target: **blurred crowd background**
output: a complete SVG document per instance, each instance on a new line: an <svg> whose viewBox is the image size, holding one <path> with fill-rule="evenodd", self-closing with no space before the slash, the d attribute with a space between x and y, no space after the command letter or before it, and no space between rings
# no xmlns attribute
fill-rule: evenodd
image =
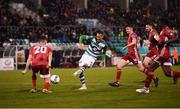
<svg viewBox="0 0 180 109"><path fill-rule="evenodd" d="M47 34L50 42L54 39L57 39L59 42L64 43L78 42L79 36L82 34L94 35L96 27L89 28L83 24L79 24L76 19L80 18L91 19L98 19L99 23L98 28L103 28L106 34L106 38L110 39L116 34L120 33L124 36L123 30L123 26L129 23L133 24L137 31L139 36L142 37L145 35L143 31L144 31L144 27L146 23L146 19L157 19L161 17L165 17L169 20L169 24L171 28L178 30L180 21L179 16L180 18L179 8L177 4L173 4L174 2L169 5L168 10L161 9L160 7L152 7L152 4L147 0L130 0L129 6L129 10L121 9L122 8L111 0L88 0L87 2L88 8L77 7L77 4L72 0L41 0L41 6L37 6L37 1L35 2L32 0L1 0L0 3L0 41L1 47L4 42L10 42L14 44L16 43L9 39L27 39L31 42L36 42L40 34ZM158 22L156 25L158 29Z"/></svg>

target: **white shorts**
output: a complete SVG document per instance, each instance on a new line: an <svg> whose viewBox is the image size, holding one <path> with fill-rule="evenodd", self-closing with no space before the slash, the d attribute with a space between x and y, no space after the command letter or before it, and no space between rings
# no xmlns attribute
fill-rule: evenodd
<svg viewBox="0 0 180 109"><path fill-rule="evenodd" d="M85 54L84 53L79 61L79 67L85 66L92 67L96 60L96 58L92 56Z"/></svg>
<svg viewBox="0 0 180 109"><path fill-rule="evenodd" d="M50 78L51 74L43 75L40 74L40 78L45 79L46 78Z"/></svg>

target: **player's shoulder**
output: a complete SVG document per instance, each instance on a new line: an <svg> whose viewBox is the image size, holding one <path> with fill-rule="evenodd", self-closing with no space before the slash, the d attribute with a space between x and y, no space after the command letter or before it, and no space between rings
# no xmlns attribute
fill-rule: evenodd
<svg viewBox="0 0 180 109"><path fill-rule="evenodd" d="M130 36L134 38L137 38L137 36L138 38L137 33L133 32Z"/></svg>
<svg viewBox="0 0 180 109"><path fill-rule="evenodd" d="M46 47L50 50L53 50L53 46L50 44L46 44L45 47Z"/></svg>
<svg viewBox="0 0 180 109"><path fill-rule="evenodd" d="M107 45L106 41L104 40L102 40L100 44L101 46L106 47Z"/></svg>
<svg viewBox="0 0 180 109"><path fill-rule="evenodd" d="M36 44L34 44L29 48L32 49L37 46L39 45Z"/></svg>

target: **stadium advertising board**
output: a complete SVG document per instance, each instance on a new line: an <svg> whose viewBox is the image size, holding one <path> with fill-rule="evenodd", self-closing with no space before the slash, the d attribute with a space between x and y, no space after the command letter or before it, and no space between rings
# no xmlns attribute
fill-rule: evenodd
<svg viewBox="0 0 180 109"><path fill-rule="evenodd" d="M14 70L14 59L12 58L0 58L0 70Z"/></svg>
<svg viewBox="0 0 180 109"><path fill-rule="evenodd" d="M98 21L97 19L85 19L80 18L76 20L78 21L77 22L80 24L84 24L87 28L92 28L96 27L96 25Z"/></svg>

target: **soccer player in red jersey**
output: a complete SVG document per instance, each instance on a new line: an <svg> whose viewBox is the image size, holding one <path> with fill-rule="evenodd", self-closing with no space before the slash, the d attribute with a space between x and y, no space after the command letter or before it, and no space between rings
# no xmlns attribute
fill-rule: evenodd
<svg viewBox="0 0 180 109"><path fill-rule="evenodd" d="M145 57L143 61L143 65L146 67L149 67L149 62L151 62L153 58L159 55L159 52L157 47L159 36L158 32L154 29L153 25L150 21L145 27L146 31L150 32L149 33L148 36L148 40L144 40L144 44L145 46L149 46L149 51ZM153 78L154 82L156 88L158 85L158 81L160 80L156 77Z"/></svg>
<svg viewBox="0 0 180 109"><path fill-rule="evenodd" d="M168 26L168 20L164 18L163 18L159 20L161 21L160 22L162 27L162 31L160 32L159 45L160 43L159 51L160 53L158 61L161 63L161 66L165 75L169 77L173 77L173 83L176 84L177 82L177 80L180 76L180 72L173 71L171 68L172 65L170 61L171 60L171 56L170 52L169 43L170 43L178 39L178 37L177 39L174 35L174 33Z"/></svg>
<svg viewBox="0 0 180 109"><path fill-rule="evenodd" d="M168 24L168 23L167 19L163 19L165 18L161 19L160 18L160 23L162 27L162 30L159 37L158 41L159 47L158 46L159 50L159 55L155 57L154 58L149 64L150 65L150 69L152 69L149 71L154 72L159 66L159 61L161 64L161 66L165 75L169 77L173 77L174 83L175 85L177 82L177 80L180 76L180 72L173 71L171 68L172 65L170 61L170 57L171 57L170 53L170 49L168 44L172 42L177 40L177 38L175 38L172 30L167 26ZM142 93L146 93L145 88L140 88L142 89L137 89L136 92ZM153 81L149 79L153 79L153 78L148 79L150 80L148 81Z"/></svg>
<svg viewBox="0 0 180 109"><path fill-rule="evenodd" d="M50 84L50 75L49 68L51 67L52 55L52 50L51 48L47 46L47 37L43 35L39 37L39 43L35 45L30 48L29 56L27 60L26 66L25 69L20 73L25 74L27 72L30 65L31 63L32 69L32 84L33 88L29 91L33 93L37 92L36 87L37 79L36 75L40 70L40 77L44 79L44 87L42 91L44 93L49 93L53 92L49 90Z"/></svg>
<svg viewBox="0 0 180 109"><path fill-rule="evenodd" d="M126 29L126 32L128 35L127 45L121 50L123 50L127 48L128 48L128 53L124 56L123 56L117 66L117 68L116 81L112 83L109 83L109 85L115 87L119 87L121 74L122 72L122 68L126 66L131 62L135 65L136 65L139 70L139 71L143 72L147 75L146 88L146 93L149 93L149 89L150 83L153 77L154 77L153 73L151 73L148 69L143 66L140 56L137 45L138 42L137 35L133 30L133 27L132 26L128 26L124 29Z"/></svg>

